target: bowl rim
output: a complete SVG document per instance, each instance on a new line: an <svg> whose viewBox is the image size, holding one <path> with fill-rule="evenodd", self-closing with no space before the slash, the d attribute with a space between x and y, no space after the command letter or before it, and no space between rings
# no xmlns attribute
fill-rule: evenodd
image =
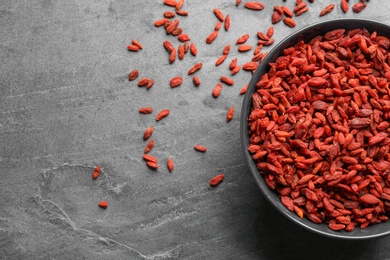
<svg viewBox="0 0 390 260"><path fill-rule="evenodd" d="M282 40L270 50L266 57L260 64L254 73L248 85L248 88L242 103L240 122L240 131L241 147L247 164L252 176L261 192L273 206L288 219L302 227L318 234L328 237L333 238L353 240L359 240L383 237L390 235L390 230L372 234L366 231L377 225L370 226L365 229L355 228L353 232L339 231L334 231L328 228L327 223L316 224L310 221L305 216L302 220L293 212L289 211L281 202L276 192L269 189L266 185L263 177L259 172L248 150L249 143L248 124L248 117L252 107L251 102L252 95L255 91L257 83L263 73L268 71L268 63L272 61L278 57L277 53L281 53L282 49L291 46L299 41L300 36L304 33L326 25L334 25L336 30L337 24L341 27L345 27L345 23L350 24L348 29L359 28L364 28L363 24L387 29L387 33L382 33L390 37L390 24L366 18L338 18L332 19L324 20L305 26L290 34ZM390 225L390 221L378 225ZM324 32L333 29L325 29ZM315 35L308 37L312 39ZM277 203L274 202L277 197ZM324 33L316 33L319 35ZM319 228L325 226L326 228Z"/></svg>

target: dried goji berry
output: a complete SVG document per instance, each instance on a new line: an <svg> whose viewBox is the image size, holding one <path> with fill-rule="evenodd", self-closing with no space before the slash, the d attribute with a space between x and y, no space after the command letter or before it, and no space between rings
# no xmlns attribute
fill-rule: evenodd
<svg viewBox="0 0 390 260"><path fill-rule="evenodd" d="M157 27L163 26L168 20L167 18L163 18L163 19L158 20L154 22L154 25Z"/></svg>
<svg viewBox="0 0 390 260"><path fill-rule="evenodd" d="M197 54L197 49L194 43L191 43L190 46L190 51L193 56L196 56Z"/></svg>
<svg viewBox="0 0 390 260"><path fill-rule="evenodd" d="M100 202L99 203L99 207L106 209L108 206L108 202L106 201L102 201Z"/></svg>
<svg viewBox="0 0 390 260"><path fill-rule="evenodd" d="M140 48L137 46L133 44L131 44L127 46L127 49L130 51L136 52L139 51Z"/></svg>
<svg viewBox="0 0 390 260"><path fill-rule="evenodd" d="M248 51L252 49L252 46L248 45L241 45L238 47L238 51L243 52L244 52Z"/></svg>
<svg viewBox="0 0 390 260"><path fill-rule="evenodd" d="M153 112L153 108L151 107L143 107L139 109L139 112L142 114L149 114Z"/></svg>
<svg viewBox="0 0 390 260"><path fill-rule="evenodd" d="M247 8L252 10L256 10L258 11L264 9L265 5L260 2L247 2L243 5Z"/></svg>
<svg viewBox="0 0 390 260"><path fill-rule="evenodd" d="M228 31L230 27L231 22L230 21L230 15L228 15L230 14L226 15L225 19L224 24L225 31Z"/></svg>
<svg viewBox="0 0 390 260"><path fill-rule="evenodd" d="M242 44L246 42L249 38L249 34L245 34L241 36L236 42L236 44Z"/></svg>
<svg viewBox="0 0 390 260"><path fill-rule="evenodd" d="M216 17L222 22L223 22L225 18L224 17L223 13L218 9L216 8L214 8L213 11Z"/></svg>
<svg viewBox="0 0 390 260"><path fill-rule="evenodd" d="M170 114L170 110L169 109L165 109L161 111L157 114L156 119L156 121L160 121L162 119L166 117Z"/></svg>
<svg viewBox="0 0 390 260"><path fill-rule="evenodd" d="M214 177L210 180L210 185L211 187L215 187L216 186L222 182L224 178L224 174L220 174Z"/></svg>
<svg viewBox="0 0 390 260"><path fill-rule="evenodd" d="M176 7L177 3L176 0L164 0L164 4L172 7Z"/></svg>
<svg viewBox="0 0 390 260"><path fill-rule="evenodd" d="M199 62L195 64L194 65L188 72L188 75L190 75L201 69L203 64L201 63L203 62Z"/></svg>
<svg viewBox="0 0 390 260"><path fill-rule="evenodd" d="M157 158L151 155L145 154L144 153L143 157L145 161L150 162L158 163L158 160L156 159Z"/></svg>
<svg viewBox="0 0 390 260"><path fill-rule="evenodd" d="M194 85L198 87L201 83L198 77L199 76L195 76L194 75L193 80Z"/></svg>
<svg viewBox="0 0 390 260"><path fill-rule="evenodd" d="M209 44L210 44L216 39L218 35L218 31L213 31L206 39L206 43Z"/></svg>
<svg viewBox="0 0 390 260"><path fill-rule="evenodd" d="M173 12L167 11L165 11L163 15L164 15L164 17L168 18L172 18L176 16L177 15Z"/></svg>
<svg viewBox="0 0 390 260"><path fill-rule="evenodd" d="M359 13L363 10L365 9L366 5L366 3L362 2L358 2L354 4L352 8L355 13Z"/></svg>
<svg viewBox="0 0 390 260"><path fill-rule="evenodd" d="M182 84L183 80L181 76L176 76L178 77L175 77L170 80L170 84L171 88L174 88L180 86Z"/></svg>
<svg viewBox="0 0 390 260"><path fill-rule="evenodd" d="M98 178L101 172L101 168L102 167L99 166L95 167L95 168L92 174L92 179L94 179L94 180Z"/></svg>
<svg viewBox="0 0 390 260"><path fill-rule="evenodd" d="M178 35L178 40L182 42L190 41L191 40L189 36L186 34L182 33Z"/></svg>
<svg viewBox="0 0 390 260"><path fill-rule="evenodd" d="M213 97L216 98L220 95L222 88L222 83L218 83L214 88L212 92Z"/></svg>
<svg viewBox="0 0 390 260"><path fill-rule="evenodd" d="M132 81L138 78L139 74L139 71L135 69L136 70L132 70L129 74L128 79L130 81Z"/></svg>
<svg viewBox="0 0 390 260"><path fill-rule="evenodd" d="M134 39L132 40L132 44L136 46L140 49L144 49L143 48L142 44L138 41Z"/></svg>
<svg viewBox="0 0 390 260"><path fill-rule="evenodd" d="M232 79L225 76L221 76L220 79L220 81L228 85L234 85L234 81Z"/></svg>
<svg viewBox="0 0 390 260"><path fill-rule="evenodd" d="M145 153L151 152L150 151L154 146L154 140L150 140L146 146L144 150L144 154Z"/></svg>
<svg viewBox="0 0 390 260"><path fill-rule="evenodd" d="M167 166L169 171L172 172L174 169L174 164L172 158L169 158L167 161Z"/></svg>
<svg viewBox="0 0 390 260"><path fill-rule="evenodd" d="M335 6L335 4L331 4L327 6L320 12L319 16L323 16L333 11L333 10Z"/></svg>
<svg viewBox="0 0 390 260"><path fill-rule="evenodd" d="M228 110L226 120L228 122L233 118L234 114L234 106L233 106Z"/></svg>
<svg viewBox="0 0 390 260"><path fill-rule="evenodd" d="M153 126L151 126L145 130L143 137L144 140L147 140L152 134L154 130Z"/></svg>
<svg viewBox="0 0 390 260"><path fill-rule="evenodd" d="M246 85L240 90L239 94L242 95L246 93L248 86L248 84Z"/></svg>
<svg viewBox="0 0 390 260"><path fill-rule="evenodd" d="M206 152L207 150L208 149L204 146L200 145L196 145L195 144L194 149L200 152Z"/></svg>
<svg viewBox="0 0 390 260"><path fill-rule="evenodd" d="M224 55L220 56L217 60L215 64L215 66L219 66L220 65L226 60L227 56L228 55Z"/></svg>
<svg viewBox="0 0 390 260"><path fill-rule="evenodd" d="M347 13L349 9L349 5L347 1L348 0L341 0L341 8L345 14L346 13Z"/></svg>
<svg viewBox="0 0 390 260"><path fill-rule="evenodd" d="M288 26L291 27L295 27L296 25L295 21L291 18L289 17L287 17L283 19L284 23Z"/></svg>

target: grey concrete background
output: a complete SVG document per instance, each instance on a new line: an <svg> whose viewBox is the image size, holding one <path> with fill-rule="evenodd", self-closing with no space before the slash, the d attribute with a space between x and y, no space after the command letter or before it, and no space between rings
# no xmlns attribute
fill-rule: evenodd
<svg viewBox="0 0 390 260"><path fill-rule="evenodd" d="M262 0L266 7L262 12L247 11L242 5L236 8L234 0L209 1L205 0L187 0L182 8L191 14L180 18L180 25L198 47L198 57L188 55L170 66L162 42L168 38L177 48L179 41L153 25L154 21L161 18L164 11L173 9L163 5L163 0L107 1L5 0L0 3L1 64L0 93L0 259L331 259L390 259L390 237L364 241L341 241L318 236L289 222L267 203L252 180L242 155L239 137L239 117L242 98L238 93L250 79L250 73L242 71L233 77L235 86L224 86L220 98L212 99L211 92L221 75L229 76L228 63L237 56L240 65L250 60L252 52L240 54L233 43L246 32L252 35L247 44L256 45L256 33L269 28L273 4L294 6L295 0L280 1ZM338 1L324 1L308 4L311 11L295 19L298 25L293 30L280 22L274 26L276 43L292 32L313 22L340 17L363 17L390 23L390 2L386 0L371 1L361 14L342 13ZM147 168L141 156L146 143L142 139L143 131L151 125L156 128L152 138L157 142L151 153L159 159L160 169L155 172ZM231 16L231 29L226 33L222 28L216 42L206 46L205 39L213 30L217 20L212 12L214 6ZM149 90L137 87L135 82L127 81L128 72L135 68L145 77L155 79L155 85ZM203 84L196 89L186 72L197 61L203 62L203 68L198 74ZM213 65L227 43L233 46L228 58L219 68ZM144 44L144 50L130 54L125 48L134 38ZM209 178L221 173L225 173L225 181L215 189L208 186ZM183 75L184 85L174 89L169 88L169 78ZM320 10L331 2L337 3L335 10L325 17L318 17ZM172 111L168 117L158 122L154 119L157 112L166 108ZM96 182L90 178L95 165L102 165L102 174ZM233 105L237 110L231 122L225 123L226 111ZM151 105L155 111L150 115L139 115L138 108ZM170 174L165 166L168 156L175 161L175 170ZM193 151L194 143L209 147L205 154ZM97 205L102 199L110 202L107 210L100 209Z"/></svg>

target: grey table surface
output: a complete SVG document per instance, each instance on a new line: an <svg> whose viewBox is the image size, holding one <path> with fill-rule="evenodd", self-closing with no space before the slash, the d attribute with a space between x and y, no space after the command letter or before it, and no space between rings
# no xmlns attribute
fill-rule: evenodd
<svg viewBox="0 0 390 260"><path fill-rule="evenodd" d="M361 241L347 241L330 239L305 230L281 216L261 195L250 174L242 154L239 135L239 117L242 99L238 92L250 80L251 74L243 71L234 76L235 86L224 86L218 100L210 94L222 74L229 77L228 62L237 57L240 65L250 60L252 52L238 53L235 40L246 32L251 35L248 44L256 45L256 32L266 30L271 24L272 7L276 4L294 7L295 0L279 1L262 0L267 7L259 12L246 10L242 4L236 8L234 0L187 0L182 9L189 11L189 17L180 17L180 25L199 49L196 58L187 53L183 60L170 65L162 41L169 39L177 48L179 43L176 38L166 35L163 29L154 27L152 22L162 18L163 11L172 10L160 0L103 1L7 0L0 3L1 62L0 67L0 177L0 259L331 259L390 259L390 237ZM308 12L296 18L297 26L292 29L280 22L274 26L276 43L292 32L314 22L341 17L362 17L390 23L390 0L369 1L367 8L359 14L341 12L339 1L315 0ZM144 129L154 125L153 138L156 144L150 154L159 159L160 168L156 171L147 168L142 158L145 142L142 138ZM216 7L231 16L231 29L226 33L222 28L215 43L207 45L204 40L218 22L212 11ZM128 82L127 75L133 69L139 69L140 76L155 79L152 89L139 88L136 81ZM195 88L187 71L194 63L203 61L203 68L197 74L203 83ZM233 45L228 58L219 68L214 65L226 44ZM144 46L143 50L132 54L125 49L132 39L138 39ZM221 173L225 173L225 179L216 189L208 186L209 179ZM169 88L169 79L178 75L184 76L184 84L174 89ZM332 2L336 3L335 11L322 18L318 15L321 9ZM170 109L170 115L159 122L154 117L161 109ZM96 165L102 166L102 174L95 182L90 177ZM155 111L150 115L140 115L138 108L151 105ZM225 122L227 109L235 106L235 115L232 121ZM176 167L172 173L167 172L166 162L169 157L173 158ZM193 150L194 143L209 147L205 154ZM109 206L105 211L97 206L100 200L108 200Z"/></svg>

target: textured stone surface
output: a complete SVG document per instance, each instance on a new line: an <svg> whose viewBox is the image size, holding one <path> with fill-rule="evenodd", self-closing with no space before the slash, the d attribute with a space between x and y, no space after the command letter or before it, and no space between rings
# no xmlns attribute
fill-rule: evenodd
<svg viewBox="0 0 390 260"><path fill-rule="evenodd" d="M248 44L256 45L255 33L268 28L274 2L294 7L294 1L263 1L267 7L261 12L247 11L243 6L235 7L235 0L224 1L188 0L182 8L190 12L189 17L180 17L180 25L198 47L198 57L189 55L170 66L162 42L169 38L177 48L179 42L152 24L161 17L163 11L172 9L162 4L163 0L109 1L65 1L45 0L23 1L0 2L1 39L0 88L0 176L0 259L328 259L336 255L341 259L389 259L390 237L365 241L340 241L322 237L307 231L286 220L263 198L252 180L242 155L239 137L239 116L242 99L238 91L250 80L250 73L242 71L233 77L236 83L233 87L224 86L220 98L213 99L210 92L222 75L229 75L228 64L232 58L238 57L240 65L249 60L251 53L239 54L234 43L243 33L250 33ZM338 5L332 13L321 19L341 17L364 17L390 23L390 2L386 0L370 1L364 12L343 14ZM297 27L291 30L281 22L274 26L276 43L289 33L319 20L320 9L333 1L316 1L310 6L310 11L296 19ZM160 169L154 172L145 166L142 155L146 143L142 139L143 131L151 125L156 128L152 138L157 142L151 153L159 159ZM229 33L222 29L213 45L206 45L205 40L217 21L212 11L214 6L231 15L232 24ZM135 68L140 70L140 76L155 79L155 85L148 91L127 80L128 72ZM196 89L187 73L188 69L197 61L203 61L203 69L197 72L203 84ZM213 65L227 43L232 45L231 54L222 66ZM144 45L144 50L130 54L125 48L134 37ZM226 176L222 184L214 189L208 186L209 179L220 172ZM169 79L178 75L185 77L183 85L174 89L169 88ZM172 114L158 122L154 119L157 112L168 107ZM226 112L230 106L236 106L236 115L230 123L225 122ZM95 165L102 165L102 174L95 182L90 178ZM150 115L139 115L138 108L151 105L155 111ZM170 174L166 168L167 157L173 157L176 169ZM206 153L194 152L194 143L209 147ZM103 210L96 206L101 199L109 201L109 209Z"/></svg>

